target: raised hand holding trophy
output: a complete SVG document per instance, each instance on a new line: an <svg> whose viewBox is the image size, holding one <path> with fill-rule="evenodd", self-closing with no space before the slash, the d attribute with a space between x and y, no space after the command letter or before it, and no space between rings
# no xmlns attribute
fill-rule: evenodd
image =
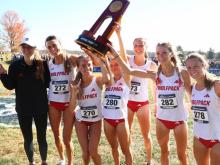
<svg viewBox="0 0 220 165"><path fill-rule="evenodd" d="M112 34L114 30L113 27L115 23L115 22L119 22L121 18L128 6L130 2L127 0L112 0L112 1L104 11L94 24L88 32L88 30L84 30L83 32L75 42L81 46L81 47L90 51L97 55L100 58L104 57L107 52L109 51L109 46L108 48L107 43L111 44L111 41L110 43L109 39ZM96 39L94 36L103 23L107 18L112 18L111 22L101 36L99 35Z"/></svg>

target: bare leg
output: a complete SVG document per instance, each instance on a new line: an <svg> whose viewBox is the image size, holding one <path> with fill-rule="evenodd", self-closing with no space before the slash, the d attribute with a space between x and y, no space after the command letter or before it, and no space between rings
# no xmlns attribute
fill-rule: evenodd
<svg viewBox="0 0 220 165"><path fill-rule="evenodd" d="M53 132L55 141L56 147L58 151L60 159L63 160L64 160L65 156L64 155L64 146L61 135L61 128L60 128L62 112L59 110L58 110L52 106L50 106L49 109L49 117L51 128Z"/></svg>
<svg viewBox="0 0 220 165"><path fill-rule="evenodd" d="M88 165L90 161L89 148L88 150L89 146L89 141L88 136L89 132L88 130L88 126L87 126L84 124L76 120L75 123L76 132L78 140L82 150L82 156L84 164L84 165Z"/></svg>
<svg viewBox="0 0 220 165"><path fill-rule="evenodd" d="M114 159L114 163L115 165L119 165L120 163L119 154L118 147L118 143L116 133L116 128L112 126L107 122L104 119L104 129L105 135L111 147L112 151L113 159Z"/></svg>
<svg viewBox="0 0 220 165"><path fill-rule="evenodd" d="M64 124L63 133L63 139L66 150L66 153L68 161L68 165L72 165L73 163L73 145L71 140L72 132L74 121L74 115L73 111L71 111L68 107L63 113L63 120Z"/></svg>
<svg viewBox="0 0 220 165"><path fill-rule="evenodd" d="M90 126L89 131L89 154L90 154L93 161L95 165L101 165L101 157L98 152L98 146L100 141L101 133L101 121L98 121L96 122Z"/></svg>
<svg viewBox="0 0 220 165"><path fill-rule="evenodd" d="M148 107L150 106L146 105L142 107L137 111L137 116L141 130L141 132L143 136L144 140L145 148L147 155L147 162L150 162L152 157L152 142L150 134L150 128L151 124L150 120L151 118L151 114Z"/></svg>
<svg viewBox="0 0 220 165"><path fill-rule="evenodd" d="M210 155L211 161L211 165L218 165L220 162L220 144L217 144L214 146L213 147L211 150Z"/></svg>
<svg viewBox="0 0 220 165"><path fill-rule="evenodd" d="M195 158L198 165L209 165L209 156L210 152L208 148L201 143L198 139L194 137L193 147L194 153Z"/></svg>
<svg viewBox="0 0 220 165"><path fill-rule="evenodd" d="M168 160L169 152L168 144L169 140L169 136L170 130L163 125L163 123L161 123L157 118L156 121L156 132L157 138L161 151L161 165L169 165L169 158Z"/></svg>
<svg viewBox="0 0 220 165"><path fill-rule="evenodd" d="M117 134L118 138L122 151L125 156L125 164L128 165L132 165L132 156L131 152L130 143L129 141L130 137L129 137L130 135L127 121L124 122L120 123L119 123L116 128L117 130Z"/></svg>
<svg viewBox="0 0 220 165"><path fill-rule="evenodd" d="M175 128L174 129L174 134L176 142L177 150L178 157L180 161L180 164L182 165L186 165L188 164L187 159L186 153L187 143L188 132L187 131L187 124L184 122L185 123L178 126Z"/></svg>

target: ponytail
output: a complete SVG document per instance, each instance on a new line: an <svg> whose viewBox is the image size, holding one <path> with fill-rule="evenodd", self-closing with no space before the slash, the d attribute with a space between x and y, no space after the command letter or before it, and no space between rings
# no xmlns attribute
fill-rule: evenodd
<svg viewBox="0 0 220 165"><path fill-rule="evenodd" d="M66 73L70 73L72 68L72 65L70 59L69 59L67 54L65 53L67 52L63 52L64 68L64 69Z"/></svg>
<svg viewBox="0 0 220 165"><path fill-rule="evenodd" d="M205 86L207 89L208 90L212 90L210 89L214 86L215 80L215 79L213 75L207 72L206 72L204 82Z"/></svg>

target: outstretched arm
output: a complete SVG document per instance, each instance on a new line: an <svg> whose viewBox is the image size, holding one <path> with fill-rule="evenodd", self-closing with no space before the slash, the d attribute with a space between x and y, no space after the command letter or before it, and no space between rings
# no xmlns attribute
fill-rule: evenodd
<svg viewBox="0 0 220 165"><path fill-rule="evenodd" d="M112 59L114 59L120 64L122 68L125 73L126 74L139 77L144 78L150 78L155 79L156 75L156 72L154 71L144 71L137 69L133 69L129 67L121 57L112 46L108 44L111 54L115 57Z"/></svg>
<svg viewBox="0 0 220 165"><path fill-rule="evenodd" d="M184 81L184 86L186 90L188 97L191 95L191 80L189 74L186 70L182 70L181 73L181 75Z"/></svg>
<svg viewBox="0 0 220 165"><path fill-rule="evenodd" d="M115 31L117 35L120 49L119 54L125 62L127 64L128 64L128 60L124 46L121 35L121 27L119 23L115 23L114 28Z"/></svg>
<svg viewBox="0 0 220 165"><path fill-rule="evenodd" d="M120 49L119 54L120 56L126 64L128 64L128 60L124 46L121 35L121 28L120 24L116 22L114 26L114 29L117 35ZM130 74L123 74L123 77L126 83L130 86L130 81L131 77L130 79Z"/></svg>
<svg viewBox="0 0 220 165"><path fill-rule="evenodd" d="M91 59L93 63L93 66L100 66L100 61L96 58L98 57L95 57L94 53L93 53L90 51L84 48L81 49L91 58Z"/></svg>
<svg viewBox="0 0 220 165"><path fill-rule="evenodd" d="M71 54L69 57L70 60L73 67L76 67L78 56L79 55Z"/></svg>
<svg viewBox="0 0 220 165"><path fill-rule="evenodd" d="M191 108L191 100L190 102L191 98L191 88L192 90L191 85L191 80L189 74L186 70L182 70L181 72L181 76L182 76L184 82L184 86L186 90L186 104L187 102L186 106L187 104L187 109L190 110Z"/></svg>
<svg viewBox="0 0 220 165"><path fill-rule="evenodd" d="M112 84L113 80L113 78L110 70L109 63L107 58L103 59L98 59L100 60L100 64L101 68L102 76L97 79L99 86L101 86L105 84L105 85L110 86Z"/></svg>
<svg viewBox="0 0 220 165"><path fill-rule="evenodd" d="M72 83L71 85L70 83L71 94L69 106L70 109L74 111L77 105L77 97L79 92L79 88L78 84Z"/></svg>
<svg viewBox="0 0 220 165"><path fill-rule="evenodd" d="M220 80L216 80L214 86L215 91L218 97L220 97Z"/></svg>

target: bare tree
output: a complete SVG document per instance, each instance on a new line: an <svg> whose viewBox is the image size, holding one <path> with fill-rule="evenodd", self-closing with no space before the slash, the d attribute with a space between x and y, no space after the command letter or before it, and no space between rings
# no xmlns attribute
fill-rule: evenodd
<svg viewBox="0 0 220 165"><path fill-rule="evenodd" d="M0 22L3 27L3 33L2 38L5 42L11 51L12 53L20 51L19 50L19 44L27 31L29 30L25 27L24 20L21 20L18 14L14 11L6 11L4 15L2 17L0 21Z"/></svg>
<svg viewBox="0 0 220 165"><path fill-rule="evenodd" d="M4 51L5 45L5 44L2 38L4 38L2 36L2 32L0 28L0 53Z"/></svg>

